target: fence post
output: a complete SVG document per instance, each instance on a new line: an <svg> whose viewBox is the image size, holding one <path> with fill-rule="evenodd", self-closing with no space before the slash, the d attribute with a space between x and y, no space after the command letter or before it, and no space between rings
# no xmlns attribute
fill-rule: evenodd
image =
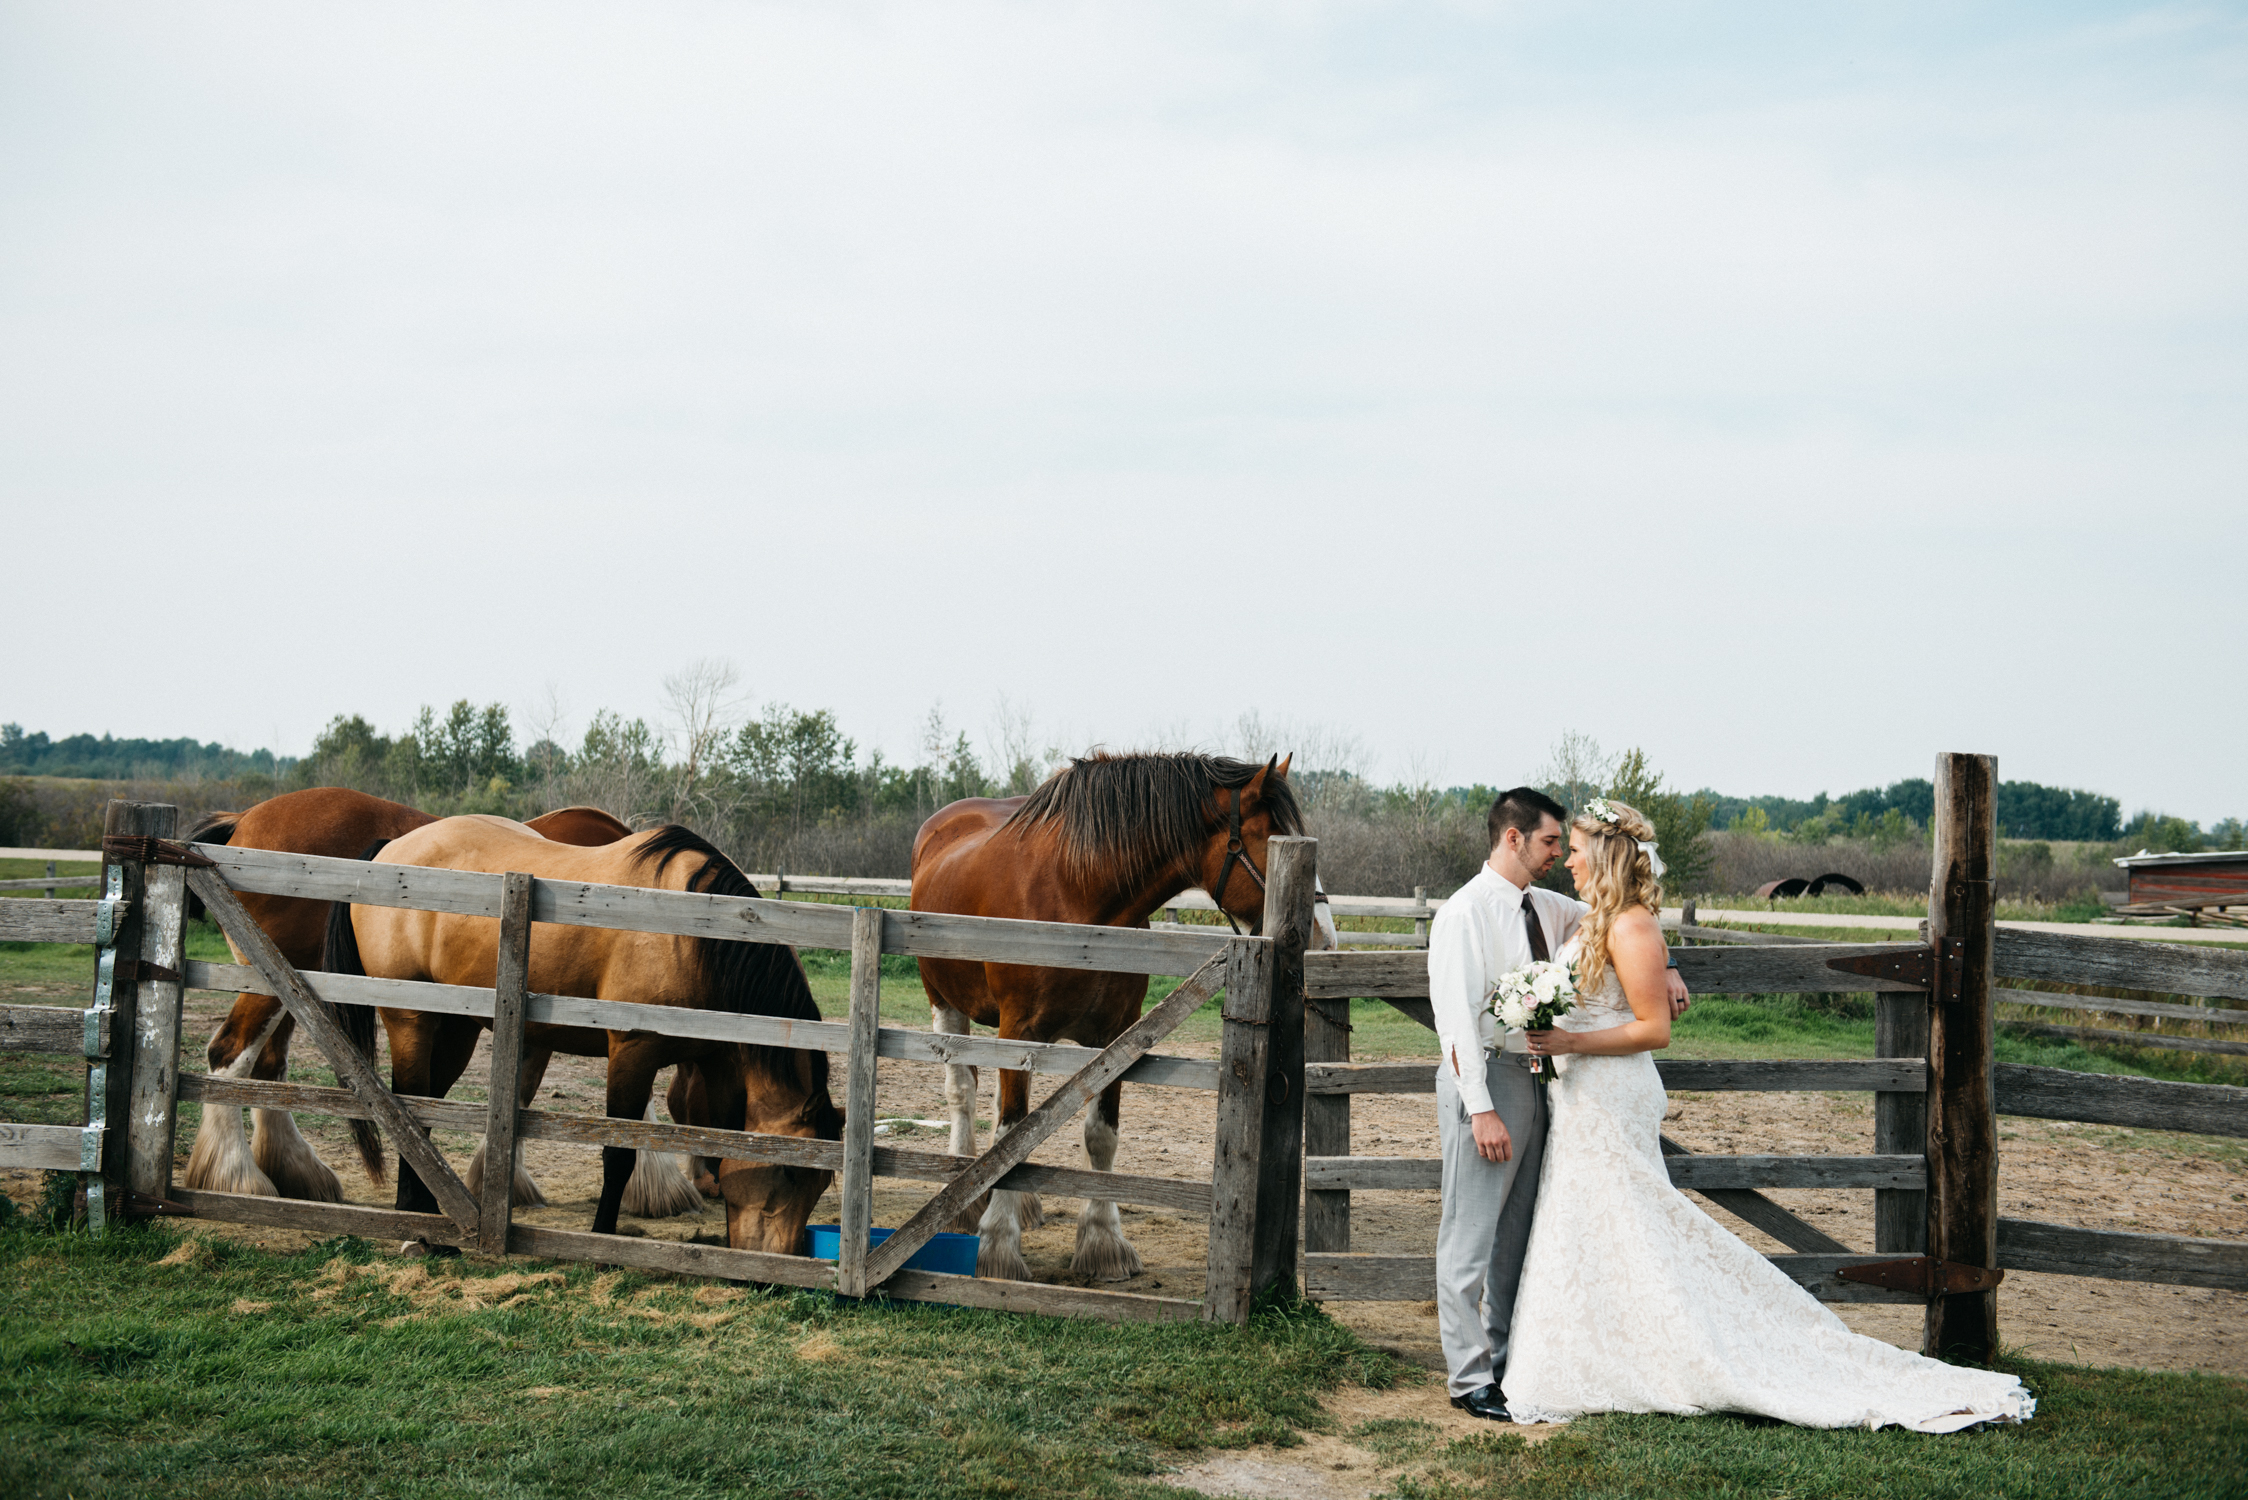
<svg viewBox="0 0 2248 1500"><path fill-rule="evenodd" d="M1311 934L1316 888L1317 839L1291 836L1268 839L1263 933L1272 943L1267 1070L1268 1086L1262 1114L1255 1247L1252 1270L1252 1292L1274 1285L1296 1286L1306 1124L1304 1068L1308 1040L1303 957Z"/></svg>
<svg viewBox="0 0 2248 1500"><path fill-rule="evenodd" d="M884 910L877 907L858 907L853 914L849 1008L849 1050L847 1054L837 1281L837 1290L844 1295L862 1298L866 1293L871 1213L873 1131L875 1123L881 955Z"/></svg>
<svg viewBox="0 0 2248 1500"><path fill-rule="evenodd" d="M1425 914L1416 917L1413 922L1415 946L1424 949L1428 947L1430 922ZM1425 905L1427 897L1427 887L1423 885L1413 887L1413 897L1416 902Z"/></svg>
<svg viewBox="0 0 2248 1500"><path fill-rule="evenodd" d="M478 1239L484 1254L505 1256L511 1223L515 1149L520 1093L534 878L522 872L504 874L496 963L490 1075Z"/></svg>
<svg viewBox="0 0 2248 1500"><path fill-rule="evenodd" d="M86 1120L102 1126L101 1174L86 1182L88 1225L98 1228L107 1215L123 1211L127 1191L158 1199L169 1193L173 1151L185 926L184 870L179 866L120 861L105 855L103 892L123 902L104 973L97 968L97 1006L104 987L113 1012L109 1060L89 1063ZM111 801L105 810L104 835L173 837L178 813L172 805Z"/></svg>
<svg viewBox="0 0 2248 1500"><path fill-rule="evenodd" d="M1883 992L1875 994L1877 1058L1928 1058L1930 994L1923 992ZM1875 1093L1874 1149L1878 1154L1912 1155L1928 1151L1928 1091L1935 1081L1932 1071L1920 1091L1886 1091ZM1928 1193L1911 1189L1876 1189L1874 1196L1874 1234L1876 1251L1903 1254L1927 1253Z"/></svg>
<svg viewBox="0 0 2248 1500"><path fill-rule="evenodd" d="M1939 971L1928 1014L1927 1176L1926 1254L1942 1260L1990 1268L1996 1261L1997 1130L1992 1083L1996 757L1946 752L1936 760L1929 932ZM1996 1344L1996 1291L1935 1296L1927 1308L1923 1352L1966 1357L1988 1363ZM1947 938L1963 942L1963 967L1952 980L1942 976Z"/></svg>
<svg viewBox="0 0 2248 1500"><path fill-rule="evenodd" d="M45 863L45 875L51 879L56 878L57 868L56 862L50 860ZM43 890L45 898L51 900L56 898L56 888L50 885Z"/></svg>
<svg viewBox="0 0 2248 1500"><path fill-rule="evenodd" d="M1224 995L1206 1289L1203 1312L1206 1321L1245 1323L1253 1301L1260 1156L1264 1137L1262 1126L1270 1062L1272 943L1266 938L1234 938L1228 944Z"/></svg>

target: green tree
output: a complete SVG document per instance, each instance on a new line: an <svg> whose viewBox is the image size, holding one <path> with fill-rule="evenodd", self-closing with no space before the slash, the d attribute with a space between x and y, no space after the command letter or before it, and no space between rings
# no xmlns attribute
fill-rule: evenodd
<svg viewBox="0 0 2248 1500"><path fill-rule="evenodd" d="M1698 794L1691 797L1664 789L1662 778L1648 763L1645 751L1634 747L1619 758L1605 794L1641 810L1655 828L1657 848L1667 868L1662 880L1666 892L1682 895L1700 890L1709 873L1713 858L1706 835L1715 806L1710 799Z"/></svg>

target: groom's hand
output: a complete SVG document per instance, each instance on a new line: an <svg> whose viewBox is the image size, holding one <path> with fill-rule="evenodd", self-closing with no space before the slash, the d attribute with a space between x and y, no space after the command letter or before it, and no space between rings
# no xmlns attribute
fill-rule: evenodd
<svg viewBox="0 0 2248 1500"><path fill-rule="evenodd" d="M1691 1002L1690 991L1676 969L1665 969L1666 991L1671 1011L1671 1017L1674 1021L1684 1014Z"/></svg>
<svg viewBox="0 0 2248 1500"><path fill-rule="evenodd" d="M1471 1117L1471 1131L1479 1154L1484 1160L1503 1165L1511 1159L1511 1139L1508 1131L1496 1110L1475 1113Z"/></svg>

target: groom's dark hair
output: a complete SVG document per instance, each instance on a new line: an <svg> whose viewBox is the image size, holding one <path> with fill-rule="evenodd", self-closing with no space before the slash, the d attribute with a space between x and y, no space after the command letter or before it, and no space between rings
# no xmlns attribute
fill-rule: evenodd
<svg viewBox="0 0 2248 1500"><path fill-rule="evenodd" d="M1527 838L1536 834L1547 816L1567 826L1568 812L1560 803L1533 787L1521 786L1502 793L1492 805L1487 820L1490 846L1496 849L1506 828L1516 828Z"/></svg>

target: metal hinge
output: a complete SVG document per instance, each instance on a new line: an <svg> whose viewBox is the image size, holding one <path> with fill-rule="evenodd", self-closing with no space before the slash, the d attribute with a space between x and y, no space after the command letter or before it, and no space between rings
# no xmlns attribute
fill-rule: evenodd
<svg viewBox="0 0 2248 1500"><path fill-rule="evenodd" d="M102 1148L106 1125L97 1121L81 1127L80 1168L81 1172L98 1172L101 1167Z"/></svg>
<svg viewBox="0 0 2248 1500"><path fill-rule="evenodd" d="M1964 977L1965 941L1961 938L1946 938L1929 946L1895 953L1863 955L1828 959L1825 965L1835 971L1884 980L1931 991L1934 999L1947 1003L1958 1000Z"/></svg>
<svg viewBox="0 0 2248 1500"><path fill-rule="evenodd" d="M1906 1290L1925 1297L1986 1291L1997 1288L2005 1273L2001 1270L1921 1256L1848 1266L1835 1273L1844 1280L1895 1290Z"/></svg>

